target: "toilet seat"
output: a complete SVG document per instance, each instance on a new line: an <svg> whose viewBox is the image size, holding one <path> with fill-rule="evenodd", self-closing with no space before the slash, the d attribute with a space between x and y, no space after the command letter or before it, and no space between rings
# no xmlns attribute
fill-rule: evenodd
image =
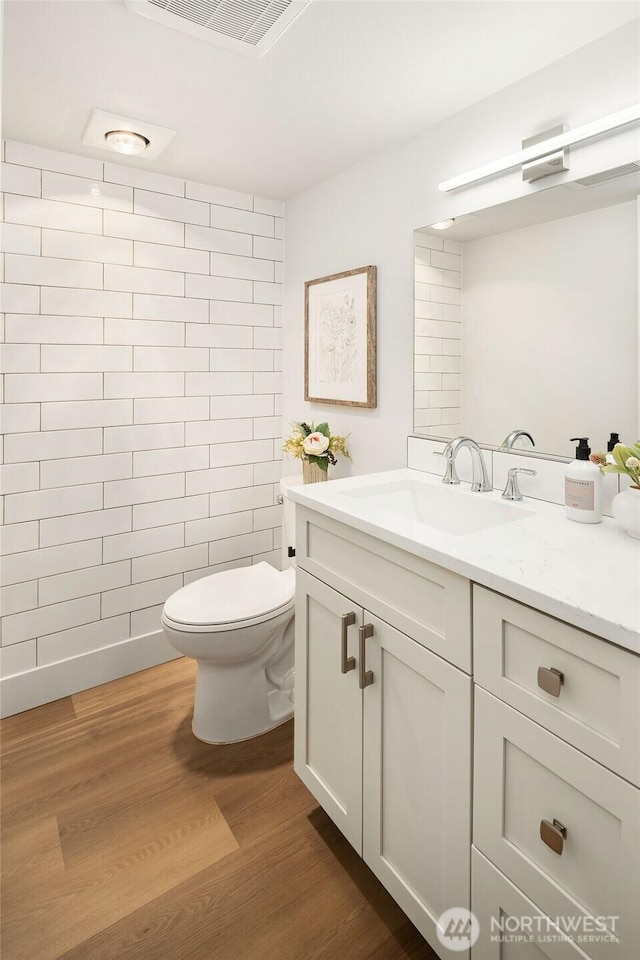
<svg viewBox="0 0 640 960"><path fill-rule="evenodd" d="M221 572L198 580L180 589L167 600L163 613L163 620L169 625L188 633L213 633L245 628L275 618L293 607L295 600L295 575L293 570L278 571L265 561L258 564Z"/></svg>

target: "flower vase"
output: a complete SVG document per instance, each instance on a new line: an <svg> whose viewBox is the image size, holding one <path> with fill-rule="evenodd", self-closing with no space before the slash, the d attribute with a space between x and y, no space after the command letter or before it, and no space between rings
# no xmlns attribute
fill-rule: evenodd
<svg viewBox="0 0 640 960"><path fill-rule="evenodd" d="M631 487L617 494L614 498L612 504L612 513L620 529L632 537L640 540L640 487L636 486Z"/></svg>
<svg viewBox="0 0 640 960"><path fill-rule="evenodd" d="M325 481L328 479L328 471L322 471L318 465L303 458L302 462L303 472L303 480L304 484Z"/></svg>

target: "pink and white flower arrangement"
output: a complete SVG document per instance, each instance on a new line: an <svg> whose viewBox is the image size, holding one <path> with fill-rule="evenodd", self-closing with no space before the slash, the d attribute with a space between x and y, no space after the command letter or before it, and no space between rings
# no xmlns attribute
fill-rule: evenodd
<svg viewBox="0 0 640 960"><path fill-rule="evenodd" d="M335 465L337 461L336 455L339 454L351 460L347 447L347 437L343 436L332 435L328 423L321 423L317 425L304 422L296 422L292 424L295 432L283 443L283 450L286 455L291 456L317 464L320 470L326 473L330 465Z"/></svg>

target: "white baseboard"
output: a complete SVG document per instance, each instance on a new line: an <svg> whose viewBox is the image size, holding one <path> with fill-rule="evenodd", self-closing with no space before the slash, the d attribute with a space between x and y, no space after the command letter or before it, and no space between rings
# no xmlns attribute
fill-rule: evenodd
<svg viewBox="0 0 640 960"><path fill-rule="evenodd" d="M181 656L167 641L162 631L136 637L78 656L0 679L0 717L10 716L171 660Z"/></svg>

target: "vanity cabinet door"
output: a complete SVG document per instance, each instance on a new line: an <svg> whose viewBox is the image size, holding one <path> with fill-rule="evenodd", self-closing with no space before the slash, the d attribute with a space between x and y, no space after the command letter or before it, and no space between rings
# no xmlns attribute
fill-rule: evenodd
<svg viewBox="0 0 640 960"><path fill-rule="evenodd" d="M358 683L357 657L358 629L362 621L362 609L337 592L298 568L295 622L296 645L295 718L295 754L294 767L297 774L357 851L362 854L362 696ZM347 649L342 651L344 634ZM343 665L343 653L349 662Z"/></svg>
<svg viewBox="0 0 640 960"><path fill-rule="evenodd" d="M373 674L364 690L363 853L365 861L440 956L449 955L436 938L435 921L444 910L453 906L470 907L471 739L471 678L402 633L365 611L364 623L373 625L373 633L365 641L365 669ZM468 953L456 952L456 957L468 957Z"/></svg>

